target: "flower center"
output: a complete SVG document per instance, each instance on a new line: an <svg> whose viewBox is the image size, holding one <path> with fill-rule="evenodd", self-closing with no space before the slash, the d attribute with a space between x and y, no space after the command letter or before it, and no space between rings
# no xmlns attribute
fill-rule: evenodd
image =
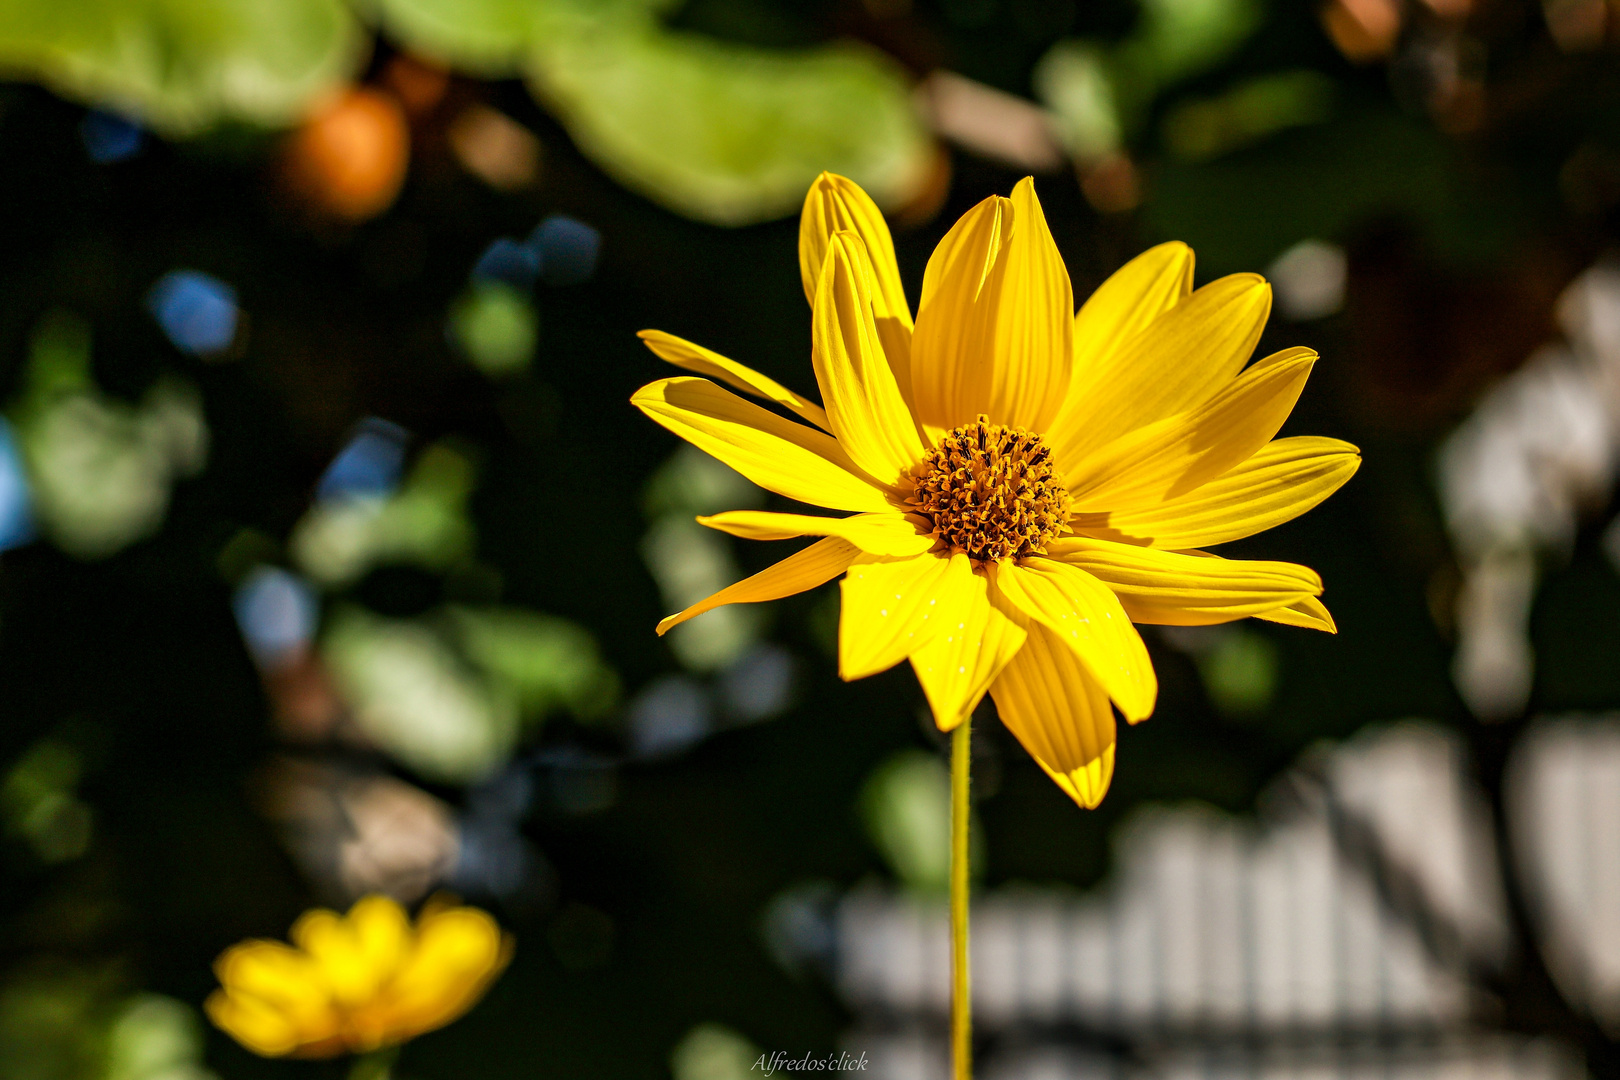
<svg viewBox="0 0 1620 1080"><path fill-rule="evenodd" d="M1022 428L991 424L983 413L975 421L956 428L944 435L912 472L916 488L907 502L933 523L935 536L976 561L993 561L1041 554L1062 528L1068 496L1055 475L1049 449L1039 435Z"/></svg>

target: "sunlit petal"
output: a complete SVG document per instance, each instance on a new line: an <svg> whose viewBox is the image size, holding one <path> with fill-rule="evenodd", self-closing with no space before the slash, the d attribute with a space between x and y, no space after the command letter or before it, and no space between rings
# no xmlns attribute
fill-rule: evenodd
<svg viewBox="0 0 1620 1080"><path fill-rule="evenodd" d="M1337 633L1336 623L1323 603L1316 597L1307 597L1287 607L1259 614L1254 617L1267 621L1304 628L1314 629L1330 633Z"/></svg>
<svg viewBox="0 0 1620 1080"><path fill-rule="evenodd" d="M801 214L799 248L801 275L807 299L814 306L823 265L833 236L842 231L852 232L860 237L869 255L873 279L872 302L876 319L897 319L908 331L912 325L912 318L901 280L890 231L878 207L860 186L845 177L823 172L811 186Z"/></svg>
<svg viewBox="0 0 1620 1080"><path fill-rule="evenodd" d="M1106 364L1113 354L1164 313L1185 299L1192 291L1194 254L1184 243L1172 241L1148 249L1114 272L1086 301L1074 318L1074 346L1077 368L1088 368Z"/></svg>
<svg viewBox="0 0 1620 1080"><path fill-rule="evenodd" d="M907 557L922 554L932 549L936 542L922 519L897 513L856 515L845 518L836 518L757 511L733 511L697 518L700 524L743 538L761 540L785 539L803 536L835 536L848 540L867 554L891 557Z"/></svg>
<svg viewBox="0 0 1620 1080"><path fill-rule="evenodd" d="M787 408L818 427L830 431L830 423L822 407L754 370L701 346L659 330L643 330L638 335L649 348L662 359L678 367L716 379L744 392Z"/></svg>
<svg viewBox="0 0 1620 1080"><path fill-rule="evenodd" d="M994 348L988 400L982 409L992 422L1016 425L1042 432L1061 406L1069 388L1073 363L1073 297L1069 276L1051 234L1034 189L1033 179L1025 178L1012 191L1013 229L1000 258L1004 272L995 324Z"/></svg>
<svg viewBox="0 0 1620 1080"><path fill-rule="evenodd" d="M910 559L878 561L866 556L853 563L841 585L841 611L839 638L839 674L848 681L889 669L934 639L943 628L956 626L970 608L974 586L971 565L965 554L944 558L930 554Z"/></svg>
<svg viewBox="0 0 1620 1080"><path fill-rule="evenodd" d="M1271 287L1257 275L1239 273L1206 285L1166 312L1099 363L1079 366L1070 394L1070 406L1051 428L1054 455L1065 472L1081 467L1093 451L1137 429L1197 407L1237 376L1253 351L1270 310Z"/></svg>
<svg viewBox="0 0 1620 1080"><path fill-rule="evenodd" d="M880 489L862 475L835 439L820 431L788 420L750 403L704 379L679 377L654 382L638 391L630 400L653 420L723 462L752 481L787 498L836 509L885 512L893 508Z"/></svg>
<svg viewBox="0 0 1620 1080"><path fill-rule="evenodd" d="M813 308L825 257L833 236L842 230L858 234L868 253L872 278L872 304L877 333L902 397L910 408L913 404L910 358L913 321L899 274L892 237L880 211L868 195L854 181L824 171L812 185L801 215L799 246L801 275L806 295Z"/></svg>
<svg viewBox="0 0 1620 1080"><path fill-rule="evenodd" d="M911 353L912 385L918 420L926 427L943 432L972 419L988 405L995 339L995 325L1006 267L1000 258L1013 224L1013 204L1006 198L990 197L973 208L958 221L937 246L927 265Z"/></svg>
<svg viewBox="0 0 1620 1080"><path fill-rule="evenodd" d="M678 625L709 610L729 604L759 602L778 599L814 588L844 572L862 552L855 545L839 537L827 537L765 569L724 589L680 612L665 618L656 626L659 636Z"/></svg>

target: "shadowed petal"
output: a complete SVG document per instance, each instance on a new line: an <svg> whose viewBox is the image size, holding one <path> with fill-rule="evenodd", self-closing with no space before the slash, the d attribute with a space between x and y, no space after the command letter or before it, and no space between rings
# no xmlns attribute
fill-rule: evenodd
<svg viewBox="0 0 1620 1080"><path fill-rule="evenodd" d="M876 333L866 250L855 233L844 232L832 237L812 315L812 362L834 432L842 448L868 474L887 484L895 483L922 459L925 449L907 404L903 400Z"/></svg>
<svg viewBox="0 0 1620 1080"><path fill-rule="evenodd" d="M1319 504L1351 478L1360 465L1359 450L1349 443L1322 437L1304 436L1273 440L1247 460L1184 495L1134 510L1079 513L1070 520L1070 527L1079 534L1174 550L1207 546L1244 538L1295 518Z"/></svg>
<svg viewBox="0 0 1620 1080"><path fill-rule="evenodd" d="M990 688L1002 721L1048 775L1083 808L1094 808L1101 803L1113 775L1117 728L1108 695L1077 656L1047 627L1035 622L1030 628L1028 639Z"/></svg>
<svg viewBox="0 0 1620 1080"><path fill-rule="evenodd" d="M1070 537L1052 543L1047 551L1050 558L1079 568L1106 584L1114 592L1133 622L1178 625L1205 625L1226 622L1283 608L1320 593L1322 586L1319 574L1309 568L1286 562L1227 560L1202 553L1173 552L1086 538Z"/></svg>
<svg viewBox="0 0 1620 1080"><path fill-rule="evenodd" d="M954 626L946 626L930 641L911 655L911 663L933 711L936 724L942 732L952 730L975 708L997 676L1022 645L1027 635L1023 626L990 602L987 577L982 573L973 574L970 602Z"/></svg>
<svg viewBox="0 0 1620 1080"><path fill-rule="evenodd" d="M1241 274L1222 278L1198 290L1155 320L1104 360L1078 368L1069 398L1070 405L1049 430L1055 458L1065 472L1080 466L1093 451L1134 430L1198 407L1238 374L1256 346L1270 310L1271 288L1259 275Z"/></svg>
<svg viewBox="0 0 1620 1080"><path fill-rule="evenodd" d="M1193 491L1245 461L1266 445L1292 411L1317 356L1310 349L1294 348L1261 360L1195 410L1140 429L1095 452L1068 479L1075 513L1148 509Z"/></svg>
<svg viewBox="0 0 1620 1080"><path fill-rule="evenodd" d="M1018 610L1055 633L1058 639L1075 652L1130 722L1139 721L1152 714L1157 692L1156 677L1144 644L1114 593L1102 582L1074 566L1044 558L1030 558L1021 564L1005 563L996 565L991 578L994 589Z"/></svg>

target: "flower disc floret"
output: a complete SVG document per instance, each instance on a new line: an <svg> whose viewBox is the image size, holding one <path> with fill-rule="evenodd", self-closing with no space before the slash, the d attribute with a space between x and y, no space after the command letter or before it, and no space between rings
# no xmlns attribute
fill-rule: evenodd
<svg viewBox="0 0 1620 1080"><path fill-rule="evenodd" d="M991 424L983 413L976 420L947 432L913 471L915 486L909 505L933 523L934 534L951 549L982 563L1045 554L1047 544L1060 535L1068 496L1056 477L1049 448L1040 435L1020 427Z"/></svg>

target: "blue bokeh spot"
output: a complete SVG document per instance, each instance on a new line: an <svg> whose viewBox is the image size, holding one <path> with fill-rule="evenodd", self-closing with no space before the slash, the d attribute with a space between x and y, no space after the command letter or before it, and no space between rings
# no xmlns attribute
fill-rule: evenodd
<svg viewBox="0 0 1620 1080"><path fill-rule="evenodd" d="M525 290L532 287L541 270L541 255L535 247L508 237L501 237L490 244L480 256L472 271L472 280L479 282L497 281Z"/></svg>
<svg viewBox="0 0 1620 1080"><path fill-rule="evenodd" d="M272 664L302 649L312 640L318 617L318 601L312 588L300 577L284 569L261 566L249 573L236 590L231 604L243 637L255 659L262 664Z"/></svg>
<svg viewBox="0 0 1620 1080"><path fill-rule="evenodd" d="M540 278L549 286L563 286L583 283L593 277L596 270L601 248L601 233L584 222L566 215L557 214L546 217L530 236L529 243L540 255Z"/></svg>
<svg viewBox="0 0 1620 1080"><path fill-rule="evenodd" d="M30 490L26 471L10 425L0 417L0 552L29 543L35 536Z"/></svg>
<svg viewBox="0 0 1620 1080"><path fill-rule="evenodd" d="M213 276L195 270L175 270L164 275L153 287L147 297L148 308L172 343L182 351L196 355L208 355L224 351L234 341L238 319L238 310L235 290Z"/></svg>
<svg viewBox="0 0 1620 1080"><path fill-rule="evenodd" d="M389 495L398 487L409 433L398 425L373 416L363 420L346 446L334 459L320 479L316 496L322 501L348 497L379 497Z"/></svg>
<svg viewBox="0 0 1620 1080"><path fill-rule="evenodd" d="M112 164L137 156L144 144L146 134L138 124L122 116L102 111L90 111L80 124L80 136L88 156L95 164Z"/></svg>

